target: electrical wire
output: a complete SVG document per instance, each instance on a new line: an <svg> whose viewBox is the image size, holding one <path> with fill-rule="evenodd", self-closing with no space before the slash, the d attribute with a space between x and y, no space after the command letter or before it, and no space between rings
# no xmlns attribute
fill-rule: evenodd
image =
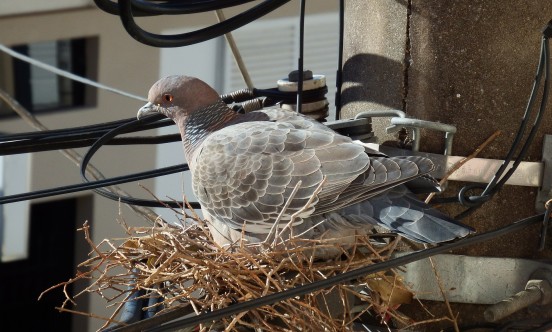
<svg viewBox="0 0 552 332"><path fill-rule="evenodd" d="M51 137L41 140L32 140L11 142L0 144L2 150L0 155L9 155L40 152L57 150L74 148L89 147L97 140L96 135L92 135L95 137L83 138L76 138L69 140L66 136L58 137ZM128 137L116 138L104 144L106 145L127 145L160 144L173 142L182 140L180 134L169 134L150 137Z"/></svg>
<svg viewBox="0 0 552 332"><path fill-rule="evenodd" d="M139 96L117 89L104 85L84 77L79 76L69 72L37 60L17 52L6 46L0 43L0 51L1 51L13 57L31 64L35 66L75 81L92 86L96 87L96 88L112 92L123 96L142 101L147 101L147 99L143 97Z"/></svg>
<svg viewBox="0 0 552 332"><path fill-rule="evenodd" d="M336 75L336 84L335 105L336 111L335 120L340 120L341 104L341 92L343 80L342 76L343 64L344 31L345 19L345 13L344 15L345 7L345 0L340 0L339 13L339 38L338 57L338 61Z"/></svg>
<svg viewBox="0 0 552 332"><path fill-rule="evenodd" d="M550 73L549 58L549 44L548 40L551 35L545 28L541 42L541 49L537 71L529 99L517 133L509 151L503 162L488 184L469 184L460 189L456 197L450 197L438 198L433 200L433 204L458 202L468 208L453 218L460 220L468 216L490 199L499 191L515 171L520 163L525 157L533 141L542 121L546 108L550 89L549 84ZM543 77L544 77L543 91L540 104L533 125L522 146L520 147L521 142L523 138L531 116L535 100L538 93L538 89ZM467 195L473 190L482 190L481 194L477 195ZM514 156L519 149L519 152L514 160ZM551 21L548 26L552 25ZM505 170L510 167L507 172Z"/></svg>
<svg viewBox="0 0 552 332"><path fill-rule="evenodd" d="M135 120L132 118L110 122L79 127L4 135L0 136L0 155L6 155L46 151L71 148L88 147L92 145L94 141L110 130ZM280 91L276 88L266 89L245 89L221 96L226 103L245 102L258 97L264 98L263 107L271 106L277 103L293 103L296 94L292 92L286 92ZM161 144L180 140L179 134L151 137L129 137L113 139L104 144L110 145L143 144ZM175 124L170 120L160 115L158 120L145 123L126 132L127 133L158 128ZM321 88L305 91L303 98L305 102L310 102L322 100L327 92L327 86Z"/></svg>
<svg viewBox="0 0 552 332"><path fill-rule="evenodd" d="M134 16L153 16L167 14L165 15L191 14L231 7L254 1L255 0L226 0L222 1L218 0L206 0L184 1L174 1L170 2L166 1L155 1L159 3L151 1L134 0L132 3ZM110 0L94 0L95 3L98 8L108 13L119 16L120 14L118 3Z"/></svg>
<svg viewBox="0 0 552 332"><path fill-rule="evenodd" d="M305 4L305 0L300 0L299 31L299 47L298 68L297 83L296 106L296 110L298 113L302 113L303 95L304 67L303 69L304 49L304 34Z"/></svg>
<svg viewBox="0 0 552 332"><path fill-rule="evenodd" d="M86 169L92 157L99 149L99 148L119 134L127 132L129 130L133 130L142 124L152 121L157 121L160 115L156 114L145 117L142 119L138 119L131 121L111 130L98 139L89 149L83 157L80 168L81 179L82 178L84 182L90 182L86 175ZM122 196L114 194L109 191L102 188L94 188L93 190L100 195L110 199L129 204L151 207L160 207L185 208L184 202L166 201L148 200ZM165 175L167 174L189 170L188 164L182 164L171 167L163 168L167 172ZM159 169L146 173L155 177ZM200 208L199 204L192 202L191 204L193 208Z"/></svg>
<svg viewBox="0 0 552 332"><path fill-rule="evenodd" d="M18 194L4 196L0 197L0 205L22 201L71 193L95 189L108 186L131 182L180 172L190 170L186 164L182 164L158 169L150 171L115 177L72 185L58 187ZM154 207L161 206L158 204L151 204L150 201L134 199L134 200L122 198L121 202L130 204L136 202L141 203L136 205ZM120 197L112 194L106 197L118 201ZM170 206L176 208L181 207L180 205L170 201ZM194 208L198 208L200 206L196 203L192 203Z"/></svg>
<svg viewBox="0 0 552 332"><path fill-rule="evenodd" d="M117 126L109 125L100 126L96 125L55 130L51 130L0 136L0 155L6 155L56 150L62 149L82 147L89 147L99 138L107 132L115 128L120 125L133 121L133 118L116 122ZM125 137L115 139L105 143L109 145L146 144L158 144L176 141L181 139L179 134L168 134L166 135L147 137ZM175 124L171 120L165 118L144 125L138 130L145 130L157 128Z"/></svg>
<svg viewBox="0 0 552 332"><path fill-rule="evenodd" d="M243 26L271 12L290 1L291 0L265 0L261 3L249 9L226 20L201 29L186 33L170 35L155 34L144 30L137 25L134 19L133 4L137 1L129 0L118 0L118 13L122 23L128 34L138 41L146 45L163 48L186 46L202 42L218 37ZM217 3L223 4L226 1L218 1ZM222 4L220 8L225 8ZM144 8L152 8L147 6Z"/></svg>

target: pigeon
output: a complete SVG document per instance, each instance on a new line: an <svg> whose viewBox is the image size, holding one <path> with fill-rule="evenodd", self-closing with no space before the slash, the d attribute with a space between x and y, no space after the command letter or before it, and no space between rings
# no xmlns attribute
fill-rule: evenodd
<svg viewBox="0 0 552 332"><path fill-rule="evenodd" d="M226 104L212 87L198 78L181 75L173 75L162 78L153 84L148 93L148 103L139 109L137 118L154 113L161 113L175 122L181 135L185 157L191 172L192 186L214 241L224 249L243 242L262 244L285 243L285 239L293 238L295 245L308 246L314 243L353 244L356 236L370 234L374 229L383 228L419 243L440 243L467 236L474 230L456 221L421 201L405 184L414 180L424 180L437 189L439 183L428 174L435 168L430 158L418 156L389 157L331 129L326 125L303 114L281 108L277 105L246 113L237 112ZM333 246L315 250L315 258L330 258L343 252Z"/></svg>

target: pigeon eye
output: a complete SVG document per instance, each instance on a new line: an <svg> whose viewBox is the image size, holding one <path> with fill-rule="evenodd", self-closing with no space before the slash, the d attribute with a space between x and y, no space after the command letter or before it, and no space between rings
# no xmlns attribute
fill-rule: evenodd
<svg viewBox="0 0 552 332"><path fill-rule="evenodd" d="M169 94L164 94L162 98L163 98L164 101L168 102L172 102L173 100L173 95Z"/></svg>

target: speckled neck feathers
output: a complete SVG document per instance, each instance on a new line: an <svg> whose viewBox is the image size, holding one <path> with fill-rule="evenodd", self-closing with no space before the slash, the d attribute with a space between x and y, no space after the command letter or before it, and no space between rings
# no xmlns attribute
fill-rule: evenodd
<svg viewBox="0 0 552 332"><path fill-rule="evenodd" d="M268 116L261 112L254 112L246 114L240 114L228 107L226 103L219 99L214 103L204 108L195 111L190 114L182 125L184 132L182 133L185 151L187 155L191 155L194 150L212 133L223 128L240 122L257 121L262 121L269 120Z"/></svg>

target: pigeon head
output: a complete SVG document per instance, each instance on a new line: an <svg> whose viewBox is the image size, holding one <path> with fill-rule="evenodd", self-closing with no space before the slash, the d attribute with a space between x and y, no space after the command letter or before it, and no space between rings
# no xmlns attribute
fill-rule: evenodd
<svg viewBox="0 0 552 332"><path fill-rule="evenodd" d="M148 103L139 109L137 116L138 119L153 113L160 113L173 120L177 126L181 134L186 156L190 157L195 150L210 134L227 125L238 115L224 103L217 92L203 81L197 78L183 75L174 75L160 79L150 89L148 95Z"/></svg>
<svg viewBox="0 0 552 332"><path fill-rule="evenodd" d="M161 113L177 122L178 119L182 119L188 117L194 112L202 109L217 102L220 98L219 94L207 84L198 78L180 75L173 75L161 79L154 84L150 89L148 95L148 103L138 110L137 118L139 119L146 115L154 113Z"/></svg>

